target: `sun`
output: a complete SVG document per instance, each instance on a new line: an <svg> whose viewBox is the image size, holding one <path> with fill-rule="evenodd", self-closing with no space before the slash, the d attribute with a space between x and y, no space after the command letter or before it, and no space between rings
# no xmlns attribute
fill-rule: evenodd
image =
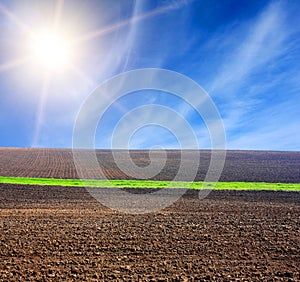
<svg viewBox="0 0 300 282"><path fill-rule="evenodd" d="M30 38L30 46L32 57L35 63L50 70L61 70L67 67L70 62L71 64L72 54L72 50L71 46L70 41L68 41L67 37L61 34L49 31L44 31L33 34L35 35Z"/></svg>

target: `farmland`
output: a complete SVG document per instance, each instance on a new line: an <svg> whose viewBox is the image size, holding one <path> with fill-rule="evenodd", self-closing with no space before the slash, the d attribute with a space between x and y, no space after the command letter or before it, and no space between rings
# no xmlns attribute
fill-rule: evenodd
<svg viewBox="0 0 300 282"><path fill-rule="evenodd" d="M28 185L0 183L0 281L9 281L155 281L300 281L300 238L299 233L300 193L295 191L248 191L214 190L203 200L198 200L198 191L190 190L179 200L169 207L155 213L132 215L110 210L97 201L82 187L73 187ZM221 181L243 182L300 183L300 153L287 152L229 151L227 157ZM0 176L17 177L78 179L70 150L56 149L0 149ZM97 155L106 177L117 180L129 178L115 166L110 151L98 151ZM169 151L166 167L154 180L167 181L177 172L180 153L177 151ZM201 181L208 166L209 152L204 150L196 180ZM136 163L144 165L149 162L148 153L144 151L133 151L132 156ZM103 188L116 202L122 200L110 190Z"/></svg>
<svg viewBox="0 0 300 282"><path fill-rule="evenodd" d="M250 281L268 281L272 280L299 281L299 226L300 198L297 192L214 191L205 199L200 202L192 191L168 208L155 214L137 215L129 215L111 211L92 198L83 188L32 186L1 184L0 189L1 227L0 242L1 251L0 276L2 281L113 281L118 279L128 281L194 281L204 280L227 281L246 279Z"/></svg>
<svg viewBox="0 0 300 282"><path fill-rule="evenodd" d="M300 152L280 152L258 151L227 151L226 160L223 172L220 179L221 182L258 182L281 183L300 183L300 175L299 171L300 163ZM69 179L78 178L72 155L72 150L68 149L10 149L2 148L0 151L0 176L44 178L58 178ZM107 150L98 150L97 155L102 172L96 171L90 173L93 179L99 179L104 178L120 180L131 178L118 168L114 161L111 151ZM167 158L166 165L159 174L155 176L152 180L168 181L173 179L177 172L180 164L181 151L171 150L167 152ZM200 165L195 181L203 181L209 165L211 155L210 151L203 150L200 154ZM150 163L148 151L131 151L130 155L135 163L139 166L144 166ZM159 152L153 156L153 162L160 162L162 156ZM185 151L188 157L193 158L195 154L191 151Z"/></svg>

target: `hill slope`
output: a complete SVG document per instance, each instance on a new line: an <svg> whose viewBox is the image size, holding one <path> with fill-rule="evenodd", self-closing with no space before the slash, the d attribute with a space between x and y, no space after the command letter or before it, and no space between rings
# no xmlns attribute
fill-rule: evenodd
<svg viewBox="0 0 300 282"><path fill-rule="evenodd" d="M255 181L293 183L300 183L300 152L249 151L232 151L227 151L225 166L220 181L245 181L250 182ZM78 178L71 149L46 149L0 148L0 176L34 177L73 178ZM118 168L113 159L111 151L107 150L97 150L97 156L102 169L106 177L110 179L131 179ZM178 150L170 150L166 152L168 157L164 169L152 179L159 180L172 180L177 173L180 163L181 152ZM195 180L199 181L203 180L208 168L210 159L210 151L204 150L200 152L200 166ZM143 151L135 150L130 152L133 160L138 166L145 166L150 163L148 151ZM157 152L152 162L160 162L163 155ZM94 178L96 179L105 177L97 171L94 172ZM192 159L195 155L193 151L184 151Z"/></svg>

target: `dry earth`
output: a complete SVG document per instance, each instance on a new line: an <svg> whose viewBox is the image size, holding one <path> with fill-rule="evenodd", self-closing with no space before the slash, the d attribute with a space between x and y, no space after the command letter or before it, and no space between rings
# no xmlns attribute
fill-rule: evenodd
<svg viewBox="0 0 300 282"><path fill-rule="evenodd" d="M254 182L258 181L300 183L300 152L248 151L227 151L226 160L223 172L219 181L241 181ZM40 177L69 178L78 178L75 166L73 160L72 150L68 149L25 149L21 148L15 149L0 148L0 176ZM171 150L167 152L167 160L164 169L153 179L160 180L173 180L178 171L180 161L181 153L192 159L196 156L193 151L185 151ZM130 179L127 175L117 168L110 150L98 150L97 155L100 165L106 177L110 179ZM200 165L196 179L198 181L203 180L208 168L210 162L211 152L203 149L200 153ZM146 166L149 162L149 151L131 151L131 156L134 162L140 166ZM161 163L162 159L162 154L158 151L153 157L152 161L155 163ZM98 171L90 172L91 178L102 178L105 176Z"/></svg>
<svg viewBox="0 0 300 282"><path fill-rule="evenodd" d="M186 195L171 206L156 213L133 215L113 211L101 205L83 188L75 188L31 186L0 184L0 281L300 281L300 193L295 192L213 191L203 200L199 200L196 191L189 191ZM229 151L221 181L243 181L300 182L300 153L282 152ZM71 150L55 149L0 149L0 175L13 176L48 177L77 178ZM100 165L104 168L106 176L113 178L127 178L115 165L109 151L98 151ZM169 151L167 165L156 179L172 179L177 170L180 155L178 151ZM208 166L210 153L203 150L197 180L202 179ZM131 154L138 165L145 165L149 162L148 153L143 151L136 151ZM115 195L115 202L123 200Z"/></svg>
<svg viewBox="0 0 300 282"><path fill-rule="evenodd" d="M191 281L300 281L300 230L299 226L300 194L295 192L255 192L213 191L205 200L199 200L195 191L191 191L172 206L157 213L142 215L130 215L111 211L92 198L83 188L71 188L9 185L1 184L0 191L1 232L0 237L0 281Z"/></svg>

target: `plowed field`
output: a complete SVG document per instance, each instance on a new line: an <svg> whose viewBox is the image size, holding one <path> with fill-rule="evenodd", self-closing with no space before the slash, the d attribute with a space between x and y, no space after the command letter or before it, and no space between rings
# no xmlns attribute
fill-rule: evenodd
<svg viewBox="0 0 300 282"><path fill-rule="evenodd" d="M197 199L195 191L191 191L169 208L153 214L143 215L129 215L113 212L96 201L82 188L43 187L39 186L12 186L2 184L0 188L1 227L0 240L0 273L1 281L158 281L300 281L300 241L299 231L300 198L297 192L252 192L214 191L203 201Z"/></svg>
<svg viewBox="0 0 300 282"><path fill-rule="evenodd" d="M277 182L300 183L300 152L281 152L259 151L227 151L226 161L220 181L253 182L263 181L268 182ZM12 149L0 148L0 176L36 177L69 178L78 178L77 172L73 162L72 150L64 149ZM110 179L130 179L127 175L117 168L110 150L98 150L97 153L99 164L103 170L106 177ZM179 168L181 152L173 149L167 152L167 160L164 169L156 176L152 179L159 180L173 180ZM208 168L211 156L210 151L203 150L200 154L200 166L195 180L199 181L203 180ZM131 156L133 160L137 165L142 166L149 164L149 153L146 151L131 151ZM158 152L153 157L153 162L161 162L162 155ZM191 159L195 157L193 151L184 151ZM102 178L98 171L95 170L93 179ZM93 177L93 172L89 174Z"/></svg>
<svg viewBox="0 0 300 282"><path fill-rule="evenodd" d="M197 191L191 190L170 207L155 213L142 215L124 214L110 210L99 203L83 188L0 184L0 281L300 281L300 192L230 191L213 191L203 200L197 199ZM279 182L299 182L299 153L269 152L229 152L222 178L235 181L257 180ZM0 149L0 174L9 176L54 177L70 178L77 177L70 150L32 150L18 149L12 150ZM174 151L169 165L159 177L170 178L176 169L179 153ZM108 156L101 158L102 165L112 172L116 169L108 152L98 152ZM147 161L147 152L134 152L136 160L141 164ZM205 171L205 158L198 177ZM116 196L115 201L121 200Z"/></svg>

